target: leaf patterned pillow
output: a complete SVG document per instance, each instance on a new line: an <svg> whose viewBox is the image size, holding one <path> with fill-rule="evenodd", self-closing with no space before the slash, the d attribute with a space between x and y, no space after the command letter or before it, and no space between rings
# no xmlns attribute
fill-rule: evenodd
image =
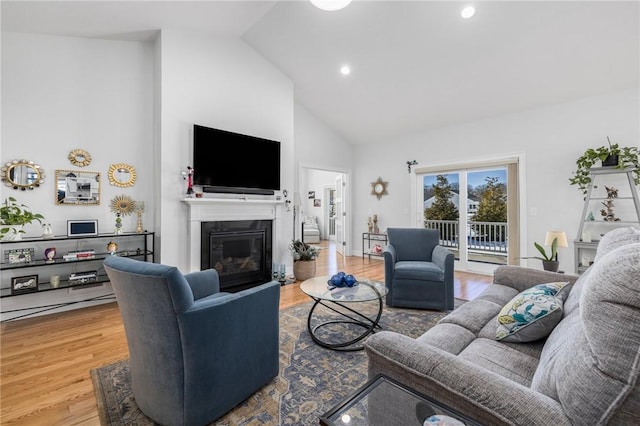
<svg viewBox="0 0 640 426"><path fill-rule="evenodd" d="M561 319L563 303L569 291L562 291L571 287L568 282L554 282L536 285L518 294L502 308L498 316L498 326L495 339L507 342L530 342L548 336Z"/></svg>

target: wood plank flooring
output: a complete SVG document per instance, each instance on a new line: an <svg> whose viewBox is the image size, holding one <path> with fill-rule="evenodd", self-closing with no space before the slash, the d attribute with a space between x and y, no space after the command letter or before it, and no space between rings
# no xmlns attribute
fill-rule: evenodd
<svg viewBox="0 0 640 426"><path fill-rule="evenodd" d="M99 421L95 397L89 373L91 369L128 357L128 350L121 317L116 302L102 305L2 324L0 342L0 425L98 425ZM324 240L317 263L316 275L331 275L341 270L356 276L364 276L378 280L384 280L383 262L378 259L364 260L360 257L343 258L336 254L334 245ZM491 276L455 272L455 296L467 300L475 298L491 281ZM281 287L281 309L309 301L309 297L302 293L298 282Z"/></svg>

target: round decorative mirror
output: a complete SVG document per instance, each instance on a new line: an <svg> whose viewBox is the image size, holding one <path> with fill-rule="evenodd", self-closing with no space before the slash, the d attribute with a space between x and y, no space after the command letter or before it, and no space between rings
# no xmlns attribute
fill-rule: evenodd
<svg viewBox="0 0 640 426"><path fill-rule="evenodd" d="M377 177L379 178L374 182L371 182L372 188L371 195L375 195L376 196L379 201L383 195L388 195L387 186L388 188L388 183L387 181L383 181L381 177Z"/></svg>
<svg viewBox="0 0 640 426"><path fill-rule="evenodd" d="M80 149L74 149L69 153L68 158L73 165L79 167L84 167L90 164L92 160L91 156L87 151Z"/></svg>
<svg viewBox="0 0 640 426"><path fill-rule="evenodd" d="M4 182L5 186L18 190L32 190L44 183L44 170L36 163L22 159L8 162L0 169L1 180Z"/></svg>
<svg viewBox="0 0 640 426"><path fill-rule="evenodd" d="M111 164L108 173L109 183L114 186L123 187L129 187L133 186L136 180L136 173L134 167L123 163L117 164Z"/></svg>

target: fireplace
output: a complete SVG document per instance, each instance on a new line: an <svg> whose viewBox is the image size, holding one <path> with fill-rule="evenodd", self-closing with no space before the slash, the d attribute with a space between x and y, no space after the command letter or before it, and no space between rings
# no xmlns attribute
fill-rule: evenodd
<svg viewBox="0 0 640 426"><path fill-rule="evenodd" d="M220 291L234 292L259 285L271 280L272 250L272 220L239 220L237 221L210 221L201 223L201 243L200 270L215 268L220 276Z"/></svg>

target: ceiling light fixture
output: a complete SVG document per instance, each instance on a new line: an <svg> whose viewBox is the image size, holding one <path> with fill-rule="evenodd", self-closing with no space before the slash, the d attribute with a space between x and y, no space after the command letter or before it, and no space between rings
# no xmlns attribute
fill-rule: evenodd
<svg viewBox="0 0 640 426"><path fill-rule="evenodd" d="M346 76L350 74L351 71L349 66L348 65L344 65L340 68L340 72L341 74Z"/></svg>
<svg viewBox="0 0 640 426"><path fill-rule="evenodd" d="M348 5L352 0L310 0L313 5L322 10L329 11L336 11L342 9Z"/></svg>
<svg viewBox="0 0 640 426"><path fill-rule="evenodd" d="M461 12L461 17L465 19L468 19L474 16L475 12L475 8L472 6L466 6Z"/></svg>

